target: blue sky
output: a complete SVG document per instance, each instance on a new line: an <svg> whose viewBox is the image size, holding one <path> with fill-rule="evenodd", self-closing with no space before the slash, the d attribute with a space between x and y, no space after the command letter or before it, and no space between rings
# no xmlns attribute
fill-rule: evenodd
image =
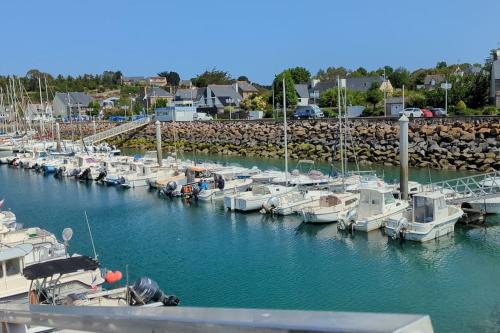
<svg viewBox="0 0 500 333"><path fill-rule="evenodd" d="M406 1L376 0L341 1L329 0L288 1L280 0L225 1L219 0L202 1L152 0L133 1L123 0L35 0L13 1L3 0L0 4L0 20L2 28L0 55L0 74L24 74L33 67L53 74L101 73L104 69L120 70L126 75L153 75L162 70L175 70L185 79L214 67L228 71L232 76L247 75L251 80L268 84L281 69L296 66L305 66L314 74L318 69L333 66L374 69L387 64L395 67L404 66L410 69L434 66L438 60L482 63L491 48L500 47L500 0L453 1L435 0Z"/></svg>

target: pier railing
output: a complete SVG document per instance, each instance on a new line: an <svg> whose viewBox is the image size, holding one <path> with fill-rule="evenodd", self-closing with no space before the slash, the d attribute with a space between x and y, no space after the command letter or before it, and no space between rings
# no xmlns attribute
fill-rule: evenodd
<svg viewBox="0 0 500 333"><path fill-rule="evenodd" d="M91 145L96 143L121 134L141 127L147 125L150 121L149 117L145 117L147 118L142 118L134 121L128 122L123 124L101 132L88 136L83 139L86 145Z"/></svg>
<svg viewBox="0 0 500 333"><path fill-rule="evenodd" d="M172 307L151 308L146 306L142 307L90 307L27 305L3 304L0 308L0 320L3 324L3 331L21 333L27 332L29 326L52 328L58 330L77 330L86 332L121 333L143 332L168 333L178 332L189 333L230 333L313 332L375 332L422 333L433 332L430 317L425 315L391 314L334 312L243 309Z"/></svg>

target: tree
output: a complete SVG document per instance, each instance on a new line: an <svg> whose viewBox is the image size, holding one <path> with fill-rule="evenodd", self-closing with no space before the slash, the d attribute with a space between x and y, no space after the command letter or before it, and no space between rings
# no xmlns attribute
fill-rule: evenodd
<svg viewBox="0 0 500 333"><path fill-rule="evenodd" d="M173 71L164 71L157 74L157 75L161 77L165 77L167 79L167 83L173 86L178 86L180 81L180 77L178 73Z"/></svg>
<svg viewBox="0 0 500 333"><path fill-rule="evenodd" d="M438 69L446 69L448 66L446 62L445 61L441 61L437 63L435 68Z"/></svg>
<svg viewBox="0 0 500 333"><path fill-rule="evenodd" d="M368 75L368 71L364 68L362 67L360 67L357 69L348 76L353 77L363 77Z"/></svg>
<svg viewBox="0 0 500 333"><path fill-rule="evenodd" d="M336 67L328 67L326 70L320 69L316 75L316 79L318 79L322 81L334 81L339 77L343 78L347 76L347 72L348 72L346 68L342 67L334 68Z"/></svg>
<svg viewBox="0 0 500 333"><path fill-rule="evenodd" d="M306 83L310 81L311 75L309 71L306 68L302 67L296 67L294 68L290 68L289 71L293 80L295 84Z"/></svg>
<svg viewBox="0 0 500 333"><path fill-rule="evenodd" d="M407 88L410 84L410 73L407 69L403 67L400 67L388 75L388 78L391 82L394 88L401 88L404 84Z"/></svg>
<svg viewBox="0 0 500 333"><path fill-rule="evenodd" d="M204 87L210 84L231 84L232 80L228 72L219 70L213 68L212 70L208 70L203 73L192 79L192 83L196 86L200 87Z"/></svg>
<svg viewBox="0 0 500 333"><path fill-rule="evenodd" d="M277 75L273 82L274 93L275 99L275 105L283 105L283 77L285 80L285 87L287 108L293 106L297 105L297 96L294 85L295 84L292 78L292 76L289 70L286 70L281 73Z"/></svg>
<svg viewBox="0 0 500 333"><path fill-rule="evenodd" d="M243 76L239 76L237 80L240 81L245 81L249 83L250 82L247 76L241 75Z"/></svg>
<svg viewBox="0 0 500 333"><path fill-rule="evenodd" d="M380 88L380 84L376 82L373 82L371 86L367 92L366 99L366 100L369 104L373 105L373 113L375 110L375 108L378 103L383 99L383 94L381 90L378 88Z"/></svg>
<svg viewBox="0 0 500 333"><path fill-rule="evenodd" d="M240 103L240 107L244 110L250 111L251 110L265 110L267 107L267 103L264 97L255 94L244 100Z"/></svg>

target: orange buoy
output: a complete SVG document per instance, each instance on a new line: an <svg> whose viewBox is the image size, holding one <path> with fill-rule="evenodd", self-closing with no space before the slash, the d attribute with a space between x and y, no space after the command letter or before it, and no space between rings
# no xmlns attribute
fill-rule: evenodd
<svg viewBox="0 0 500 333"><path fill-rule="evenodd" d="M122 279L122 273L119 271L108 271L105 275L105 281L110 284L116 283L117 282Z"/></svg>

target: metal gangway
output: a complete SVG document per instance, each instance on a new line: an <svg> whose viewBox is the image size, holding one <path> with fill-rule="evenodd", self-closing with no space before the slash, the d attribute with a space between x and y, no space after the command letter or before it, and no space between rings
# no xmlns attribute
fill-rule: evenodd
<svg viewBox="0 0 500 333"><path fill-rule="evenodd" d="M143 118L129 122L123 124L101 132L88 136L83 139L85 145L92 145L99 142L107 139L124 133L132 130L137 129L146 125L150 122L150 117L145 117L147 118Z"/></svg>
<svg viewBox="0 0 500 333"><path fill-rule="evenodd" d="M38 332L72 332L76 330L84 332L125 333L147 332L164 333L182 332L187 333L238 333L333 332L366 332L431 333L433 330L430 317L426 315L338 312L313 311L275 310L241 309L178 307L141 307L61 306L17 304L1 304L0 309L0 321L2 325L2 332L27 333L31 325Z"/></svg>
<svg viewBox="0 0 500 333"><path fill-rule="evenodd" d="M424 191L440 192L444 194L446 199L449 204L461 204L470 201L482 200L500 197L500 171L499 171L459 178L432 183L424 186Z"/></svg>

